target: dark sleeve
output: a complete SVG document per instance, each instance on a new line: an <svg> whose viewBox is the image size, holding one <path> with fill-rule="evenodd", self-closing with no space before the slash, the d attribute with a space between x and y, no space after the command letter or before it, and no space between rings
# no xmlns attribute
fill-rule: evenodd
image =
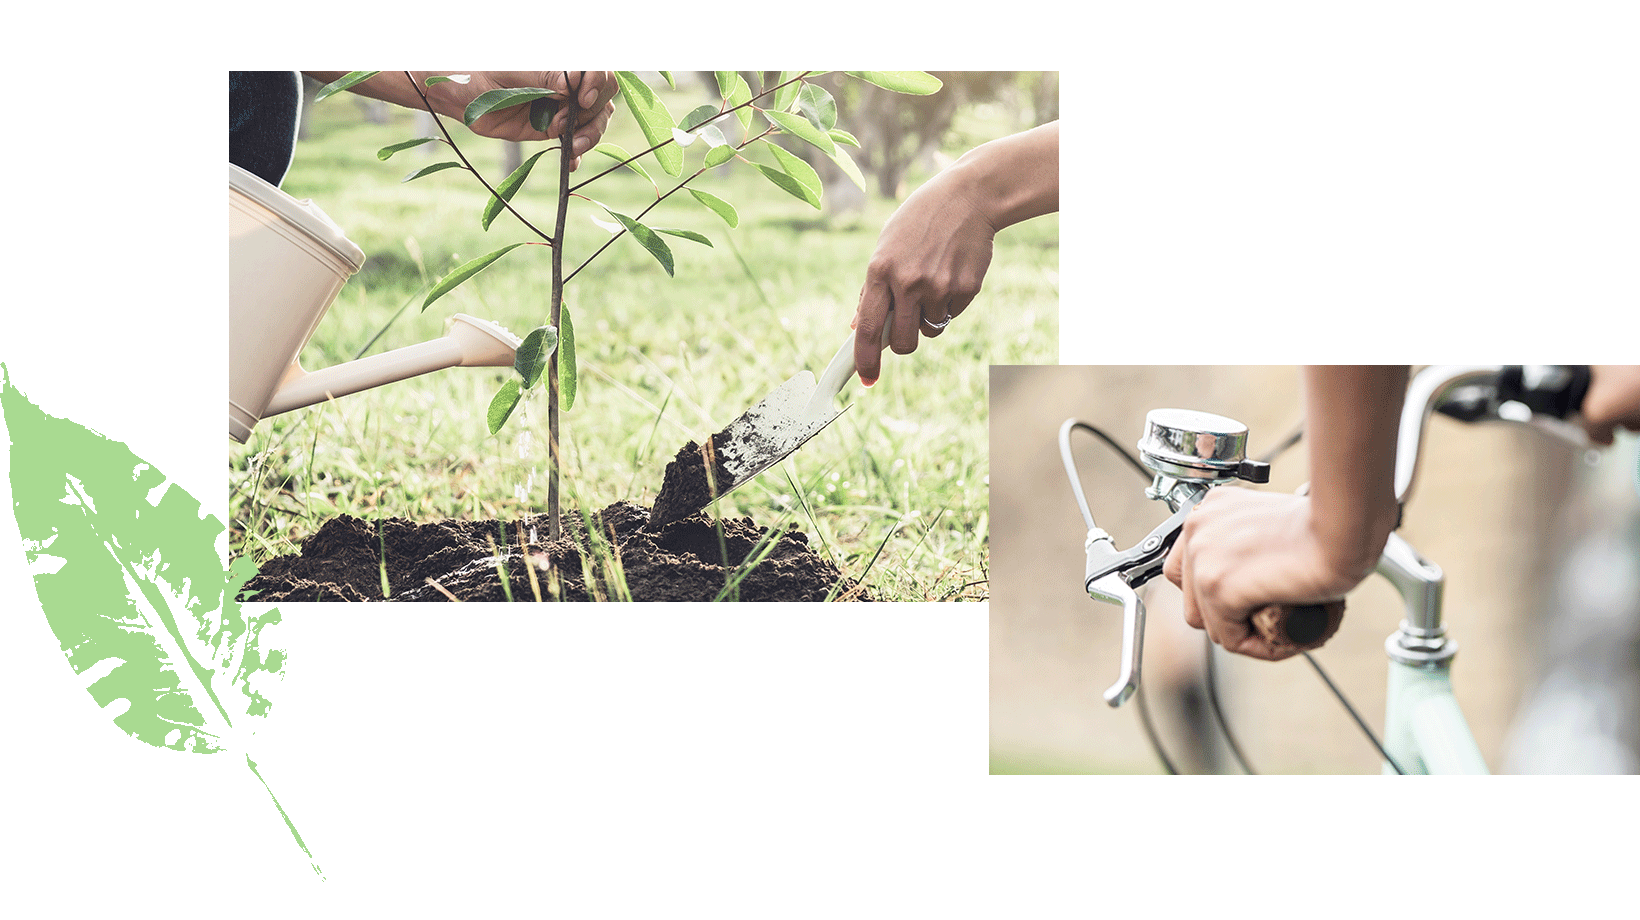
<svg viewBox="0 0 1640 920"><path fill-rule="evenodd" d="M277 186L282 180L291 162L296 136L301 97L300 74L294 71L270 72L230 72L230 161Z"/></svg>

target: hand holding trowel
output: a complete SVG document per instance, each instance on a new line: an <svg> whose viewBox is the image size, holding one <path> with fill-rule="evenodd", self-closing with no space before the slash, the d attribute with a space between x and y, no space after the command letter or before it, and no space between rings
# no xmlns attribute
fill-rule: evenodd
<svg viewBox="0 0 1640 920"><path fill-rule="evenodd" d="M834 407L834 400L855 372L855 335L851 332L817 381L809 370L798 372L701 446L691 441L666 468L661 489L652 507L648 528L655 529L699 511L789 455L838 417L842 410ZM883 324L883 341L886 346L892 313Z"/></svg>

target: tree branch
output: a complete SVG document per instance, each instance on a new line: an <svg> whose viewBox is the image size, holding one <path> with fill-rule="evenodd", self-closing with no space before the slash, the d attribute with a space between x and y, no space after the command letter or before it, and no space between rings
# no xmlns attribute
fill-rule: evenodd
<svg viewBox="0 0 1640 920"><path fill-rule="evenodd" d="M554 238L549 236L538 229L512 207L510 201L504 200L471 163L456 144L437 113L433 108L426 94L410 72L404 72L422 101L425 108L444 137L446 142L456 154L465 168L477 178L493 197L501 201L504 208L515 216L530 230L555 249L557 248ZM559 150L563 146L560 139Z"/></svg>
<svg viewBox="0 0 1640 920"><path fill-rule="evenodd" d="M707 121L695 127L698 128L717 120L726 115L750 106L754 108L757 100L774 93L795 82L800 82L815 72L805 71L797 76L773 87L761 91L746 102L720 112ZM620 162L572 187L569 191L576 191L600 178L633 162L675 141L670 138Z"/></svg>
<svg viewBox="0 0 1640 920"><path fill-rule="evenodd" d="M560 478L561 456L559 437L559 406L560 396L559 359L563 343L560 336L559 346L554 349L548 368L548 403L549 465L548 492L549 540L557 541L561 534L560 507ZM572 147L565 147L561 137L560 152L559 185L554 236L555 243L562 243L566 229ZM562 246L554 244L552 252L552 280L550 320L555 330L561 329L561 309L565 279L563 275ZM580 86L570 87L569 73L565 72L565 86L571 90L564 101L567 130L572 130L576 122L576 109Z"/></svg>

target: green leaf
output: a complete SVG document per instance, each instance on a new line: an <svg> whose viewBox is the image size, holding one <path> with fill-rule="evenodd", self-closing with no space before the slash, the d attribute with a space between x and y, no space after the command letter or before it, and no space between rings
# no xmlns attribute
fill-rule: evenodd
<svg viewBox="0 0 1640 920"><path fill-rule="evenodd" d="M544 135L548 132L552 120L558 111L560 103L557 98L541 98L533 100L530 104L529 117L531 128Z"/></svg>
<svg viewBox="0 0 1640 920"><path fill-rule="evenodd" d="M657 161L666 173L675 177L681 174L684 152L673 143L671 132L676 125L664 105L647 85L632 72L617 71L616 75L620 88L620 94L650 145L657 148L653 151Z"/></svg>
<svg viewBox="0 0 1640 920"><path fill-rule="evenodd" d="M739 75L737 71L729 70L720 70L713 72L718 85L720 98L728 100L733 91L736 79L745 82Z"/></svg>
<svg viewBox="0 0 1640 920"><path fill-rule="evenodd" d="M225 528L216 516L202 514L201 503L123 445L66 419L49 416L13 386L0 365L0 400L10 440L10 483L17 528L43 615L80 683L119 731L146 745L194 754L245 753L237 744L251 736L273 705L265 692L284 675L285 652L264 645L263 632L282 620L277 610L246 614L239 594L256 567L245 557L226 567L216 545ZM274 804L301 849L313 858L275 797ZM173 816L180 821L191 819L185 807ZM7 617L33 615L12 607ZM209 823L203 811L190 820ZM262 787L254 762L245 760Z"/></svg>
<svg viewBox="0 0 1640 920"><path fill-rule="evenodd" d="M507 380L495 394L487 410L487 421L489 432L494 436L506 422L517 405L521 397L520 380L515 377Z"/></svg>
<svg viewBox="0 0 1640 920"><path fill-rule="evenodd" d="M317 92L314 99L315 104L337 93L348 89L377 75L380 71L359 71L348 73L341 78L326 85Z"/></svg>
<svg viewBox="0 0 1640 920"><path fill-rule="evenodd" d="M673 259L669 247L648 227L630 217L615 211L607 205L592 199L587 199L611 215L660 262L669 275L673 275Z"/></svg>
<svg viewBox="0 0 1640 920"><path fill-rule="evenodd" d="M508 108L538 99L562 95L556 91L544 88L504 88L487 91L474 99L469 103L462 116L464 123L470 126L477 120L495 110Z"/></svg>
<svg viewBox="0 0 1640 920"><path fill-rule="evenodd" d="M430 87L445 82L453 82L464 85L468 84L471 78L469 74L453 74L449 75L436 75L430 76L424 81L424 85Z"/></svg>
<svg viewBox="0 0 1640 920"><path fill-rule="evenodd" d="M710 248L715 248L709 239L698 232L675 228L662 228L656 227L654 232L667 234L704 244Z"/></svg>
<svg viewBox="0 0 1640 920"><path fill-rule="evenodd" d="M514 369L522 377L522 385L527 388L536 386L550 363L550 357L559 344L559 332L551 325L542 325L531 331L524 339L515 353Z"/></svg>
<svg viewBox="0 0 1640 920"><path fill-rule="evenodd" d="M828 132L836 127L837 111L835 100L824 88L813 84L805 84L799 92L798 103L800 113L818 130Z"/></svg>
<svg viewBox="0 0 1640 920"><path fill-rule="evenodd" d="M627 230L637 240L658 260L670 277L674 274L673 258L669 247L648 227L621 213L609 211Z"/></svg>
<svg viewBox="0 0 1640 920"><path fill-rule="evenodd" d="M680 121L679 126L682 130L692 131L721 114L717 106L706 104L693 109Z"/></svg>
<svg viewBox="0 0 1640 920"><path fill-rule="evenodd" d="M733 147L727 144L711 146L704 158L703 167L710 168L719 166L735 158L736 151Z"/></svg>
<svg viewBox="0 0 1640 920"><path fill-rule="evenodd" d="M752 93L749 85L746 80L735 72L730 89L725 94L725 101L730 108L738 107L750 102L752 98ZM743 131L749 131L753 116L753 109L750 105L743 108L736 108L735 115L742 125Z"/></svg>
<svg viewBox="0 0 1640 920"><path fill-rule="evenodd" d="M801 81L795 81L787 84L787 81L796 78L800 72L796 71L782 71L774 84L781 87L774 93L773 100L769 107L775 111L784 112L788 111L795 101L801 87Z"/></svg>
<svg viewBox="0 0 1640 920"><path fill-rule="evenodd" d="M671 89L675 91L677 86L671 71L657 71L666 81Z"/></svg>
<svg viewBox="0 0 1640 920"><path fill-rule="evenodd" d="M832 159L850 180L862 191L869 191L863 174L846 150L840 147L835 150Z"/></svg>
<svg viewBox="0 0 1640 920"><path fill-rule="evenodd" d="M857 148L861 147L860 141L853 135L846 131L841 129L834 128L828 131L828 135L836 142Z"/></svg>
<svg viewBox="0 0 1640 920"><path fill-rule="evenodd" d="M773 183L790 194L808 203L817 209L821 206L818 198L811 189L807 188L787 174L775 168L760 164L756 164L759 171Z"/></svg>
<svg viewBox="0 0 1640 920"><path fill-rule="evenodd" d="M434 137L424 137L387 146L380 149L377 153L378 160L386 161L394 154L401 151L430 143L436 143L441 139Z"/></svg>
<svg viewBox="0 0 1640 920"><path fill-rule="evenodd" d="M577 391L577 370L574 329L567 303L561 303L559 319L560 327L559 358L559 390L562 407L566 412L573 407Z"/></svg>
<svg viewBox="0 0 1640 920"><path fill-rule="evenodd" d="M436 172L451 168L464 168L460 163L453 161L446 161L427 166L404 178L401 182L408 182Z"/></svg>
<svg viewBox="0 0 1640 920"><path fill-rule="evenodd" d="M799 157L774 142L764 141L781 167L787 174L815 192L818 197L822 189L822 183L816 171Z"/></svg>
<svg viewBox="0 0 1640 920"><path fill-rule="evenodd" d="M658 190L658 185L642 167L626 150L615 144L606 142L596 145L591 152L598 153L616 160L641 176Z"/></svg>
<svg viewBox="0 0 1640 920"><path fill-rule="evenodd" d="M765 141L766 146L771 151L779 165L779 170L760 165L759 169L778 186L810 204L817 209L821 208L822 184L815 170L798 157L776 144ZM776 176L784 176L788 181L784 182Z"/></svg>
<svg viewBox="0 0 1640 920"><path fill-rule="evenodd" d="M514 243L495 251L464 263L438 282L428 294L422 306L423 313L430 304L496 261L510 251L524 245L535 245L528 243Z"/></svg>
<svg viewBox="0 0 1640 920"><path fill-rule="evenodd" d="M548 151L540 151L529 157L510 175L496 187L496 194L490 197L481 217L481 227L487 231L494 218L500 214L504 206L504 202L509 202L522 186L537 160Z"/></svg>
<svg viewBox="0 0 1640 920"><path fill-rule="evenodd" d="M738 214L735 208L727 202L709 193L690 187L689 192L697 201L719 216L731 228L738 226Z"/></svg>
<svg viewBox="0 0 1640 920"><path fill-rule="evenodd" d="M937 92L943 85L939 79L925 72L917 71L845 71L848 75L896 93L918 95L928 95Z"/></svg>
<svg viewBox="0 0 1640 920"><path fill-rule="evenodd" d="M765 111L763 114L784 131L802 139L829 155L835 152L835 145L827 133L816 127L803 117L788 113L772 111Z"/></svg>

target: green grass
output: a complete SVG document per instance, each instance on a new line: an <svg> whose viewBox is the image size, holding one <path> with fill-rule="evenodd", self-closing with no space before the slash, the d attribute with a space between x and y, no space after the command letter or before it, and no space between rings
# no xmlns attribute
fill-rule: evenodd
<svg viewBox="0 0 1640 920"><path fill-rule="evenodd" d="M645 222L700 231L717 243L711 248L668 236L677 264L673 279L634 240L623 238L571 282L565 296L575 316L581 387L574 409L563 414L565 514L625 499L650 504L667 461L686 442L717 430L801 368L819 373L846 335L869 255L895 202L870 200L860 214L831 221L740 163L695 183L738 207L741 222L732 230L682 192L660 205ZM987 372L990 363L1054 363L1057 359L1058 218L1051 215L1003 232L980 298L946 334L909 356L886 355L883 379L868 392L854 383L844 394L851 408L803 449L717 504L721 515L751 515L761 526L802 530L818 550L885 599L917 602L988 597ZM488 435L484 416L490 398L510 369L452 369L269 419L230 451L232 548L257 560L288 552L333 515L510 518L543 510L546 488L545 403L523 405L498 436ZM508 214L484 233L477 222L487 195L469 175L452 169L405 185L398 180L431 160L432 145L378 162L376 149L416 135L412 112L396 109L390 125L367 124L347 94L317 105L284 187L293 197L314 199L370 257L364 269L347 284L302 355L312 369L351 359L385 327L369 354L437 337L450 314L464 312L499 322L520 335L548 320L551 253L544 247L520 248L422 313L418 291L458 263L531 236ZM584 192L634 216L655 193L642 179L623 168ZM556 162L548 155L516 204L538 226L551 226ZM588 219L597 209L572 200L565 270L577 265L608 237ZM501 145L452 126L458 142L493 183L500 179ZM1012 131L993 107L970 112L954 135ZM636 152L644 146L628 113L619 106L608 139ZM699 104L698 91L684 90L667 100L675 114ZM576 178L590 176L611 161L589 154ZM646 160L663 191L676 183Z"/></svg>

